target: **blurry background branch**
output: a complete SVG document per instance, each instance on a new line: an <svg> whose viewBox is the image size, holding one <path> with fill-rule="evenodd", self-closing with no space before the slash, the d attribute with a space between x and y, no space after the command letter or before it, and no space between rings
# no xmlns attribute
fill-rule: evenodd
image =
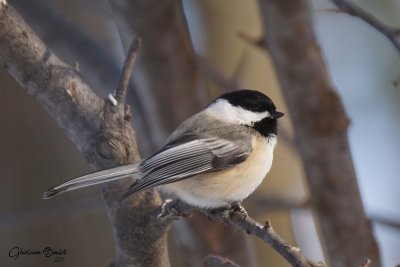
<svg viewBox="0 0 400 267"><path fill-rule="evenodd" d="M294 2L289 0L259 0L268 50L274 64L281 88L287 103L294 129L297 147L302 159L309 188L311 192L311 204L317 218L325 245L328 259L333 266L357 266L368 257L378 266L380 265L379 251L373 235L370 223L365 214L361 199L348 141L347 130L349 120L345 112L340 99L332 86L318 45L314 35L310 10L309 1L303 0Z"/></svg>
<svg viewBox="0 0 400 267"><path fill-rule="evenodd" d="M369 215L370 219L375 223L381 224L385 226L390 227L397 230L398 231L400 231L400 218L393 218L381 215L378 213L374 213Z"/></svg>
<svg viewBox="0 0 400 267"><path fill-rule="evenodd" d="M386 25L371 14L352 2L347 0L331 0L338 8L338 12L343 12L360 19L364 21L377 30L387 37L391 43L392 43L396 50L400 53L400 28L396 28Z"/></svg>

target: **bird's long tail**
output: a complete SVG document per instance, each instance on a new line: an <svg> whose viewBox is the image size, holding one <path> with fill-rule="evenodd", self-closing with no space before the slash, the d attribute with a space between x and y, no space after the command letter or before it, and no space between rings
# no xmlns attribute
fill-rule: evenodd
<svg viewBox="0 0 400 267"><path fill-rule="evenodd" d="M71 180L49 189L43 195L43 199L47 199L55 196L62 193L73 190L85 187L99 184L125 178L129 176L133 175L138 172L138 164L130 164L132 165L127 165L113 168L88 174Z"/></svg>

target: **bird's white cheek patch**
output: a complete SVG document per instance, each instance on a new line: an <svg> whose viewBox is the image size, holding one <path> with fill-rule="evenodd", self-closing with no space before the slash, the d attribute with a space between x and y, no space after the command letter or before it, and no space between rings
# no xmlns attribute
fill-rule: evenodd
<svg viewBox="0 0 400 267"><path fill-rule="evenodd" d="M227 100L223 99L219 99L209 106L205 111L209 113L211 116L229 123L246 125L251 126L256 122L260 121L265 118L270 116L270 113L267 111L258 113L247 110L240 107L234 106L230 104Z"/></svg>

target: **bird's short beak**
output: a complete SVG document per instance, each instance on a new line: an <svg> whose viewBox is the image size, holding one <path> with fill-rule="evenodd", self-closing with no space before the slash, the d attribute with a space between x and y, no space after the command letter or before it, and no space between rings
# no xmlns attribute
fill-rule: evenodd
<svg viewBox="0 0 400 267"><path fill-rule="evenodd" d="M271 115L270 117L273 119L278 119L284 116L284 113L276 111L274 111Z"/></svg>

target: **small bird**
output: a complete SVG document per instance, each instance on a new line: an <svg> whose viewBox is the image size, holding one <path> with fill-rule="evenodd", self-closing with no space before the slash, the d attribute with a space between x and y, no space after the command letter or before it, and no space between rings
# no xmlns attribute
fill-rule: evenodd
<svg viewBox="0 0 400 267"><path fill-rule="evenodd" d="M157 152L151 156L137 163L118 167L96 172L74 179L52 188L44 193L43 198L46 199L67 191L129 177L134 177L135 181L122 197L125 198L137 192L158 186L164 191L175 195L185 202L196 207L213 209L226 207L235 203L239 203L250 195L261 183L271 168L273 157L273 151L277 142L277 119L281 118L284 114L278 111L270 98L258 91L250 90L239 90L221 95L200 112L185 120L168 138L165 145Z"/></svg>

